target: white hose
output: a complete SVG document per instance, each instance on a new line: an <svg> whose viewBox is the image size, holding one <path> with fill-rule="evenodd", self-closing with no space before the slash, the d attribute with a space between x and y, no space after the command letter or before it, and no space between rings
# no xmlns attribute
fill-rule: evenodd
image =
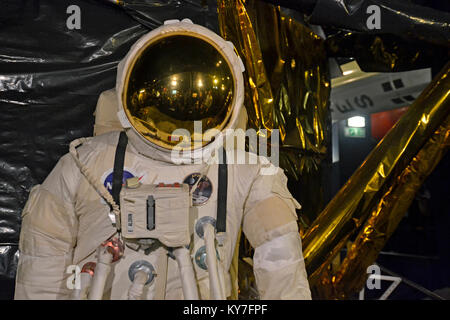
<svg viewBox="0 0 450 320"><path fill-rule="evenodd" d="M92 282L88 297L89 300L101 300L103 296L105 286L107 278L111 269L112 259L113 261L113 255L109 252L107 247L100 246L97 251L98 256L98 260Z"/></svg>
<svg viewBox="0 0 450 320"><path fill-rule="evenodd" d="M112 210L115 217L115 224L117 229L120 230L121 227L120 222L120 209L114 200L112 196L108 191L104 185L100 183L100 179L98 179L90 172L89 168L84 165L80 160L77 153L76 148L83 143L89 140L89 138L80 138L71 142L69 147L69 151L78 167L87 180L100 194L104 198L107 203L111 205Z"/></svg>
<svg viewBox="0 0 450 320"><path fill-rule="evenodd" d="M135 273L133 282L128 292L128 300L141 300L144 289L144 287L146 283L149 278L149 274L145 271L142 270Z"/></svg>
<svg viewBox="0 0 450 320"><path fill-rule="evenodd" d="M86 272L82 272L81 274L80 272L80 288L73 291L71 297L72 300L86 300L87 298L87 294L91 284L92 278L91 274Z"/></svg>
<svg viewBox="0 0 450 320"><path fill-rule="evenodd" d="M173 250L174 255L178 264L181 279L184 298L186 300L198 300L199 296L192 261L188 249L184 247L180 247Z"/></svg>
<svg viewBox="0 0 450 320"><path fill-rule="evenodd" d="M215 245L215 232L214 227L210 224L205 224L204 229L204 237L206 249L206 262L208 270L209 275L210 293L210 297L215 300L224 300L225 298L222 293L223 291L220 284L218 269L217 264L217 255Z"/></svg>
<svg viewBox="0 0 450 320"><path fill-rule="evenodd" d="M155 279L155 283L154 285L155 289L154 300L165 300L166 288L167 279L168 265L168 258L166 249L164 247L160 247L158 250L157 266L156 267L157 273Z"/></svg>
<svg viewBox="0 0 450 320"><path fill-rule="evenodd" d="M225 274L225 270L224 269L221 261L219 261L218 264L218 268L219 280L220 286L222 290L222 296L225 300L226 295L227 297L226 290Z"/></svg>

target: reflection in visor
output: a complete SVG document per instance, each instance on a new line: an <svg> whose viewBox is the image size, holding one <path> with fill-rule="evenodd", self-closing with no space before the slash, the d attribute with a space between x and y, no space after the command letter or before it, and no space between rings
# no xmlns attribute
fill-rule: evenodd
<svg viewBox="0 0 450 320"><path fill-rule="evenodd" d="M225 58L218 52L216 48L204 40L189 36L178 35L163 38L151 44L145 48L135 62L125 85L124 108L131 123L138 132L148 140L158 145L169 149L178 144L183 137L170 135L175 129L187 129L191 135L191 141L187 141L187 149L191 149L193 145L194 121L201 121L203 133L212 128L222 129L228 120L232 107L234 83L230 68ZM199 145L203 146L209 142L205 141Z"/></svg>

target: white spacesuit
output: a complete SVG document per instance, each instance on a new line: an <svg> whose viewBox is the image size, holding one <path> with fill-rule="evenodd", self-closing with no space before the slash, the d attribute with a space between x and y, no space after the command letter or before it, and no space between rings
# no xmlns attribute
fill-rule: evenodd
<svg viewBox="0 0 450 320"><path fill-rule="evenodd" d="M212 32L187 20L168 22L138 40L119 66L116 88L101 95L97 108L95 137L72 141L69 154L63 156L43 183L33 188L22 214L19 263L17 272L15 299L225 299L231 295L230 268L241 229L255 249L253 264L256 282L261 299L311 299L303 258L295 209L301 207L287 190L287 179L282 170L272 165L265 159L228 146L230 131L245 123L243 72L243 65L235 53L233 45ZM195 131L193 121L199 122L209 138ZM235 162L240 156L250 160L245 164ZM210 159L226 160L226 164L214 162Z"/></svg>

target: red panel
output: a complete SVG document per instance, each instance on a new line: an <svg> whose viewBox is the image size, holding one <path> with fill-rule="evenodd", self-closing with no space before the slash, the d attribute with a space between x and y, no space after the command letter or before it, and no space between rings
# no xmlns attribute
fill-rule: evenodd
<svg viewBox="0 0 450 320"><path fill-rule="evenodd" d="M372 137L380 141L384 136L397 121L403 114L407 111L408 107L404 107L400 108L371 114L371 131Z"/></svg>

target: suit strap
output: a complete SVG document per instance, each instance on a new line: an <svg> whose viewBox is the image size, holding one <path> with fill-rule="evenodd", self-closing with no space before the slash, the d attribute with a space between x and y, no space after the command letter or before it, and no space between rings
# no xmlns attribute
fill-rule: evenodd
<svg viewBox="0 0 450 320"><path fill-rule="evenodd" d="M221 153L223 158L219 155L219 160L220 158L218 169L218 189L217 210L216 229L217 233L226 232L227 205L227 194L228 176L226 152L223 148Z"/></svg>
<svg viewBox="0 0 450 320"><path fill-rule="evenodd" d="M112 192L112 196L117 205L120 207L120 193L123 183L123 174L125 155L128 139L126 133L122 130L119 137L115 155L113 174Z"/></svg>

